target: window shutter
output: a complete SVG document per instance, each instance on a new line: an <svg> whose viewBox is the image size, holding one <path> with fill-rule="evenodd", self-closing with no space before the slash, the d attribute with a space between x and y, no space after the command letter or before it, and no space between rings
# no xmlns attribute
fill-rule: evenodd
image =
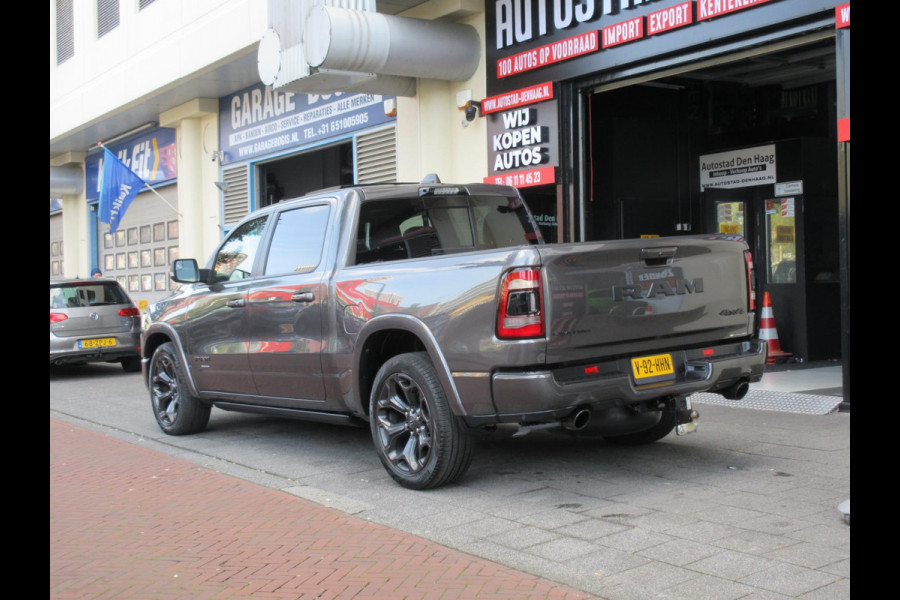
<svg viewBox="0 0 900 600"><path fill-rule="evenodd" d="M396 130L394 125L383 129L358 135L356 139L357 153L357 184L388 182L396 182L397 169Z"/></svg>
<svg viewBox="0 0 900 600"><path fill-rule="evenodd" d="M114 29L119 26L119 7L118 0L97 0L97 38L100 38Z"/></svg>
<svg viewBox="0 0 900 600"><path fill-rule="evenodd" d="M73 0L57 0L56 5L56 34L57 56L57 65L61 64L74 56L74 31L73 8Z"/></svg>
<svg viewBox="0 0 900 600"><path fill-rule="evenodd" d="M223 221L226 229L234 225L249 213L250 198L249 193L249 170L247 164L223 169L223 180L226 184L226 188L223 194Z"/></svg>

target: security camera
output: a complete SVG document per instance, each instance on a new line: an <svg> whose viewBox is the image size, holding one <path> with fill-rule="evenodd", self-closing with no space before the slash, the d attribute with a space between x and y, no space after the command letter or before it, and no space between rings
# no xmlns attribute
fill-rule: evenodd
<svg viewBox="0 0 900 600"><path fill-rule="evenodd" d="M467 121L471 122L476 118L478 111L478 106L476 102L470 101L464 110L464 114Z"/></svg>

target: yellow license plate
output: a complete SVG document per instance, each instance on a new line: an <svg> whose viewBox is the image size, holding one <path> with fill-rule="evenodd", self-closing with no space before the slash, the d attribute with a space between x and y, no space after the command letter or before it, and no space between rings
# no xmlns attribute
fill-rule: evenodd
<svg viewBox="0 0 900 600"><path fill-rule="evenodd" d="M674 375L674 366L671 354L662 354L638 357L631 359L634 379L637 381L668 375Z"/></svg>
<svg viewBox="0 0 900 600"><path fill-rule="evenodd" d="M84 349L86 348L107 347L116 345L116 338L99 338L95 339L90 339L80 340L79 343L80 348Z"/></svg>

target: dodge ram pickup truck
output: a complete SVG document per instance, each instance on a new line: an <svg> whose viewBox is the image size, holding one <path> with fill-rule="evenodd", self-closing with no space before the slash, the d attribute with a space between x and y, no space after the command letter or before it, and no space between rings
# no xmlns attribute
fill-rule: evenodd
<svg viewBox="0 0 900 600"><path fill-rule="evenodd" d="M213 408L368 427L382 465L399 484L412 489L434 488L457 480L470 467L478 431L519 426L518 433L559 426L574 430L588 427L612 443L641 444L694 430L698 416L688 396L711 391L738 400L763 373L768 346L756 337L753 263L746 242L717 234L548 245L516 188L484 184L446 185L432 175L420 183L355 186L318 192L252 212L231 230L203 268L193 259L174 260L170 277L183 285L148 310L142 334L143 374L157 423L167 435L197 433L207 426Z"/></svg>

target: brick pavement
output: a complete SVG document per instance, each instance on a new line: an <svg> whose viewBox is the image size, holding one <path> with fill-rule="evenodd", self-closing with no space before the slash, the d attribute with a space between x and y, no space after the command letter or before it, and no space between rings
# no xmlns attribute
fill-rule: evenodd
<svg viewBox="0 0 900 600"><path fill-rule="evenodd" d="M50 418L50 600L126 598L139 600L260 598L308 600L349 599L360 600L585 599L591 596L563 585L487 561L287 494L242 480L155 451Z"/></svg>

